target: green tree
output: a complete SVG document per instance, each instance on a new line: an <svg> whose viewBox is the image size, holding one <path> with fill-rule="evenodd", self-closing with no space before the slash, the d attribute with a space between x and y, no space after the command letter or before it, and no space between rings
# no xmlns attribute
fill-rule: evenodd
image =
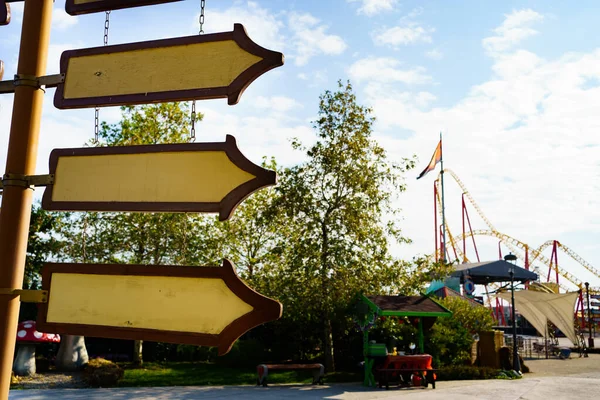
<svg viewBox="0 0 600 400"><path fill-rule="evenodd" d="M272 208L277 200L278 194L274 188L265 188L254 193L238 206L233 216L228 221L220 222L215 219L212 220L213 225L212 229L215 233L213 240L209 245L207 250L215 261L220 263L222 258L228 258L237 266L238 272L242 278L250 282L260 284L260 281L268 278L272 271L280 262L278 255L281 253L281 248L287 235L287 226L285 222L285 217L282 213L274 212ZM277 170L277 164L273 158L269 161L263 160L262 167L271 170Z"/></svg>
<svg viewBox="0 0 600 400"><path fill-rule="evenodd" d="M348 328L349 318L344 317L349 302L357 291L374 292L397 290L402 279L402 263L392 258L389 251L390 239L406 244L409 240L403 237L397 223L398 210L392 204L395 196L405 190L403 174L415 164L407 158L393 163L386 157L386 152L372 137L373 117L370 109L358 104L350 82L344 84L340 81L336 92L326 91L320 98L318 118L314 123L318 141L313 145L305 148L297 139L293 144L294 148L306 151L307 161L284 171L277 189L279 196L274 205L282 210L291 229L282 255L285 259L280 279L299 292L284 292L281 297L286 298L292 310L301 312L305 318L319 321L321 344L327 370L334 371L334 338L337 332L341 337Z"/></svg>
<svg viewBox="0 0 600 400"><path fill-rule="evenodd" d="M459 297L449 297L438 300L442 305L454 313L451 318L438 318L432 328L426 343L427 351L434 356L434 363L439 366L446 365L459 365L468 364L471 359L471 348L474 341L474 335L482 332L491 330L494 323L490 310L482 305L476 304L466 299Z"/></svg>
<svg viewBox="0 0 600 400"><path fill-rule="evenodd" d="M59 256L62 249L65 243L53 234L60 223L60 216L46 212L39 204L34 204L32 209L27 246L27 252L23 287L27 289L39 289L41 286L41 278L40 273L44 263L55 257Z"/></svg>

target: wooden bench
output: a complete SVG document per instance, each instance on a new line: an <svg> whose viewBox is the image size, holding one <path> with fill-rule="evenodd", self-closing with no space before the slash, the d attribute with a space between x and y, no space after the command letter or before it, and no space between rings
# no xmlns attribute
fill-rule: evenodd
<svg viewBox="0 0 600 400"><path fill-rule="evenodd" d="M258 376L257 385L262 385L263 387L267 387L267 379L269 371L276 370L304 370L306 369L313 370L313 384L323 384L324 370L324 366L321 364L261 364L257 366L257 370Z"/></svg>
<svg viewBox="0 0 600 400"><path fill-rule="evenodd" d="M411 375L415 374L419 376L423 385L427 388L430 383L435 390L435 383L436 379L435 372L438 370L432 369L406 368L407 369L383 368L377 370L379 377L379 389L385 384L386 389L389 389L389 384L393 377L395 372L398 374L397 379L398 382L403 382L402 374ZM404 382L406 386L412 385L412 382Z"/></svg>

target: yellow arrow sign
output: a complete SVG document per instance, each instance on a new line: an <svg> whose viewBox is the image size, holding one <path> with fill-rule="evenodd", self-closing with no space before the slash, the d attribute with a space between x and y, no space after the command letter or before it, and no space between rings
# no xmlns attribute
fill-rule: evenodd
<svg viewBox="0 0 600 400"><path fill-rule="evenodd" d="M222 221L231 216L236 206L257 189L276 184L276 174L252 163L239 151L234 136L227 135L226 142L206 143L59 149L53 150L50 156L50 174L54 174L54 182L46 188L42 202L43 208L47 210L179 212L218 212Z"/></svg>
<svg viewBox="0 0 600 400"><path fill-rule="evenodd" d="M237 338L254 327L279 318L282 312L281 304L254 291L242 282L227 259L221 267L196 267L141 265L46 264L42 271L42 289L48 291L48 302L40 305L37 329L44 332L125 339L146 340L209 346L217 346L221 355L227 353Z"/></svg>
<svg viewBox="0 0 600 400"><path fill-rule="evenodd" d="M242 93L250 83L266 72L283 64L283 54L262 48L252 41L241 24L234 24L234 31L128 44L68 51L61 54L60 71L65 74L65 82L58 85L54 100L56 108L80 108L102 106L142 104L199 99L227 98L230 105L237 104Z"/></svg>
<svg viewBox="0 0 600 400"><path fill-rule="evenodd" d="M183 0L67 0L65 6L66 12L71 15L77 15L103 11L113 10L127 8L159 4L173 2Z"/></svg>

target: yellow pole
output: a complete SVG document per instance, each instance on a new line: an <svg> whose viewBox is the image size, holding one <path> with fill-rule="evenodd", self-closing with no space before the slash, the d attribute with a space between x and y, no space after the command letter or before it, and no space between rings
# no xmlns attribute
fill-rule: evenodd
<svg viewBox="0 0 600 400"><path fill-rule="evenodd" d="M32 201L32 190L26 187L9 184L3 190L0 218L0 288L22 288L27 243ZM13 111L5 173L19 175L33 175L35 171L44 92L38 88L26 85L18 85L15 90ZM17 72L18 76L39 77L46 73L47 54L49 43L53 0L25 0L22 31ZM8 399L20 304L19 297L8 295L0 295L0 400Z"/></svg>

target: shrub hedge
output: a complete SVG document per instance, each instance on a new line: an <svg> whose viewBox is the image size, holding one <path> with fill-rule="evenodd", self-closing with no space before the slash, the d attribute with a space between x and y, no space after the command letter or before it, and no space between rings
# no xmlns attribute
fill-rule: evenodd
<svg viewBox="0 0 600 400"><path fill-rule="evenodd" d="M123 378L124 373L123 369L113 362L101 358L97 358L89 361L84 370L84 379L87 383L89 385L93 387L107 387L116 386L119 381Z"/></svg>
<svg viewBox="0 0 600 400"><path fill-rule="evenodd" d="M444 381L461 380L496 379L500 374L500 370L494 368L462 365L451 365L449 366L442 367L436 372L437 380Z"/></svg>

